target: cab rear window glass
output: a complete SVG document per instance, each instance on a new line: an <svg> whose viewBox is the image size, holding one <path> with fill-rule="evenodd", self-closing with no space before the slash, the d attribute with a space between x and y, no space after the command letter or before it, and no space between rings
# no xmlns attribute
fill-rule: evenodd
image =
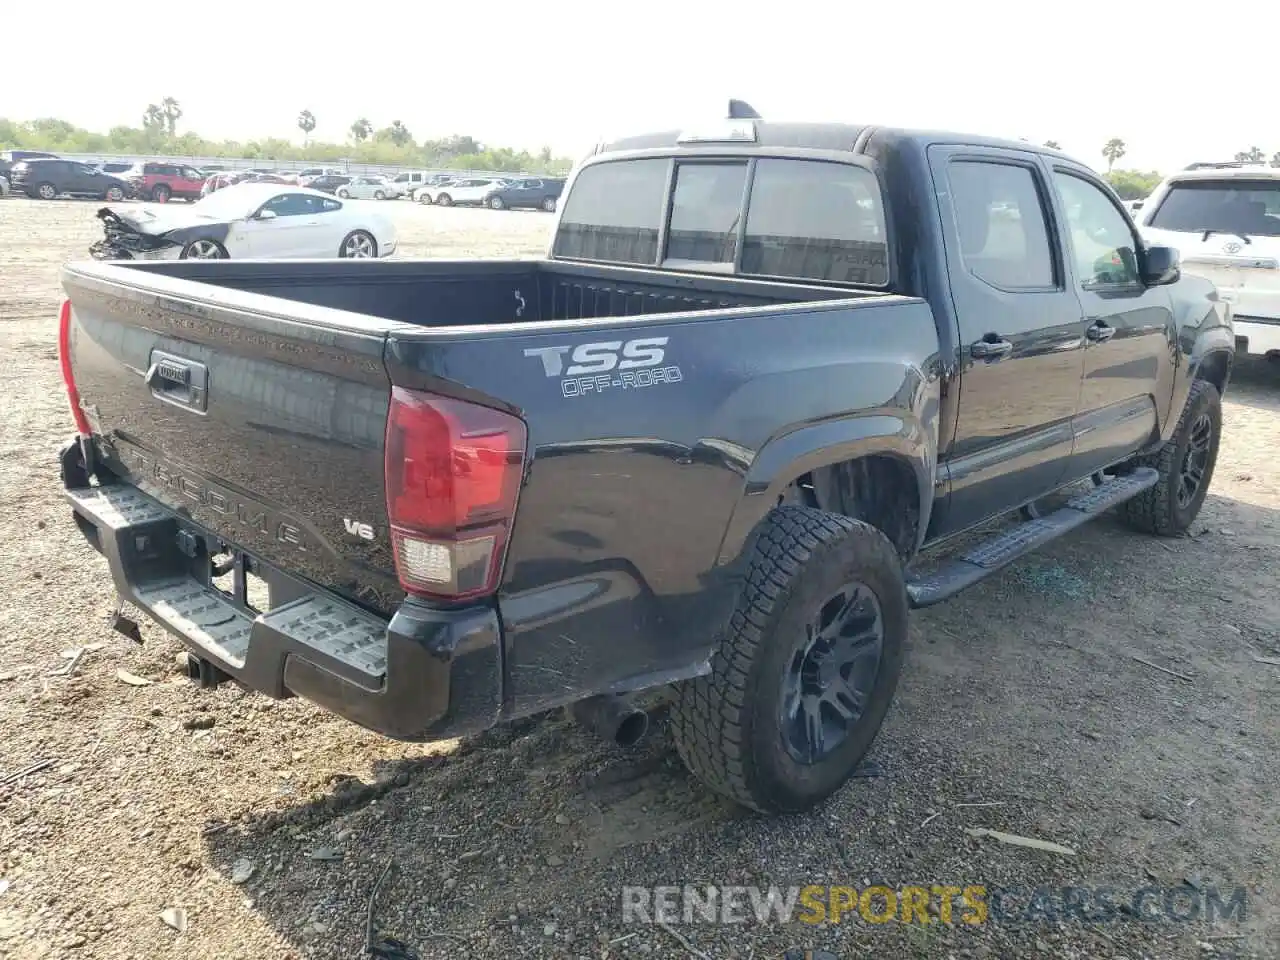
<svg viewBox="0 0 1280 960"><path fill-rule="evenodd" d="M889 279L887 232L878 181L872 172L854 165L816 160L759 158L752 178L749 163L741 159L703 160L649 158L602 162L583 169L570 189L553 248L555 256L623 263L650 264L770 277L834 281L869 286L885 286ZM675 165L664 251L659 250L664 202L673 161Z"/></svg>
<svg viewBox="0 0 1280 960"><path fill-rule="evenodd" d="M553 249L556 256L625 263L652 264L656 262L664 195L670 161L661 158L601 163L582 169L564 207Z"/></svg>
<svg viewBox="0 0 1280 960"><path fill-rule="evenodd" d="M747 164L743 163L682 163L677 166L664 264L679 266L682 262L732 264L736 259L737 233L747 175Z"/></svg>
<svg viewBox="0 0 1280 960"><path fill-rule="evenodd" d="M826 280L876 286L888 283L888 251L885 222L876 175L860 167L831 162L783 159L762 159L757 162L748 209L741 272L746 274Z"/></svg>
<svg viewBox="0 0 1280 960"><path fill-rule="evenodd" d="M1217 180L1200 180L1175 182L1145 225L1155 228L1178 232L1201 233L1208 231L1246 236L1280 236L1280 180L1249 180L1236 178Z"/></svg>

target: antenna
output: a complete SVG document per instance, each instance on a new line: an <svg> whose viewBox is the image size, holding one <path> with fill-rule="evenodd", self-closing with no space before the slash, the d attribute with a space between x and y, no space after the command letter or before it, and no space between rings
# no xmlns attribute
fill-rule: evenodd
<svg viewBox="0 0 1280 960"><path fill-rule="evenodd" d="M762 119L760 114L749 104L742 100L734 99L730 99L728 111L728 119Z"/></svg>

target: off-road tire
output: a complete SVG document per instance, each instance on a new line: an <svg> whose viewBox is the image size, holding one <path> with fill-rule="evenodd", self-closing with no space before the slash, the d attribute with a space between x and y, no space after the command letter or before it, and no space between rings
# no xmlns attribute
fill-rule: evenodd
<svg viewBox="0 0 1280 960"><path fill-rule="evenodd" d="M1188 529L1199 513L1211 483L1219 447L1221 431L1221 398L1215 385L1205 380L1195 380L1192 385L1188 398L1172 436L1155 454L1133 460L1131 466L1152 468L1158 471L1160 479L1156 485L1126 502L1121 508L1121 516L1131 526L1141 531L1161 536L1178 536ZM1194 423L1207 413L1212 427L1208 464L1195 495L1185 507L1178 505L1177 490Z"/></svg>
<svg viewBox="0 0 1280 960"><path fill-rule="evenodd" d="M807 507L783 506L772 511L757 533L737 605L711 656L711 673L680 684L671 723L677 750L691 772L711 790L765 815L805 811L830 795L847 780L870 747L888 709L900 673L906 637L908 610L900 557L885 534L865 523ZM783 744L779 715L783 675L796 650L805 642L804 625L836 588L852 580L862 581L879 600L884 632L880 668L864 712L843 743L828 756L812 766L795 763Z"/></svg>

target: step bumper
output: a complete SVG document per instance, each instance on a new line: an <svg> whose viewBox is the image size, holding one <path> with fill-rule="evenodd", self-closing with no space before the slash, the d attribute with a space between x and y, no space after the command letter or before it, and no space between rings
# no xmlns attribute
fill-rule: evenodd
<svg viewBox="0 0 1280 960"><path fill-rule="evenodd" d="M83 535L107 560L117 593L174 634L193 655L207 660L246 687L278 699L296 694L375 732L400 740L427 740L460 735L488 727L498 719L501 704L500 625L492 606L442 611L409 598L388 621L344 601L336 595L250 558L274 594L279 584L286 601L261 613L241 607L203 575L190 555L192 542L202 546L216 541L214 535L131 486L114 484L67 489L65 493Z"/></svg>

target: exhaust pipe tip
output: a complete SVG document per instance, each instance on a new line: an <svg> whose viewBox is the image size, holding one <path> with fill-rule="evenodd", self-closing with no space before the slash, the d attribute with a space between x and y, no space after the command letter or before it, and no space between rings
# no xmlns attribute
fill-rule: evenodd
<svg viewBox="0 0 1280 960"><path fill-rule="evenodd" d="M624 749L632 748L641 742L648 733L649 725L649 715L619 695L601 695L573 703L571 713L576 722L596 735Z"/></svg>

